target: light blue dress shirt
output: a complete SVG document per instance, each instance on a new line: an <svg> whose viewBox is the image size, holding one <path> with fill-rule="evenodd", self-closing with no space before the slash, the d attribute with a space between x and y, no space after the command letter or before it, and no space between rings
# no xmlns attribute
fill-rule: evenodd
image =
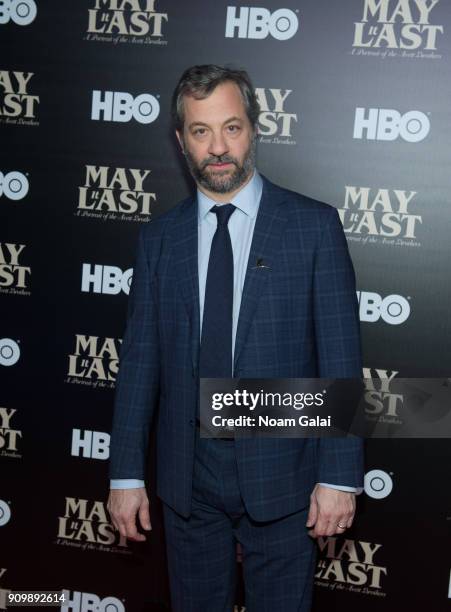
<svg viewBox="0 0 451 612"><path fill-rule="evenodd" d="M232 355L234 354L235 340L243 288L255 223L263 189L263 182L259 174L255 171L251 180L229 201L237 208L229 218L228 227L233 251L234 269L234 287L232 328L233 332L232 341ZM202 327L206 279L211 245L213 237L217 227L217 216L209 213L211 208L221 204L211 199L198 189L197 193L198 209L198 247L200 322ZM111 479L110 484L111 489L137 488L146 486L144 481L136 479ZM351 487L321 483L328 487L346 491L359 493L363 490Z"/></svg>

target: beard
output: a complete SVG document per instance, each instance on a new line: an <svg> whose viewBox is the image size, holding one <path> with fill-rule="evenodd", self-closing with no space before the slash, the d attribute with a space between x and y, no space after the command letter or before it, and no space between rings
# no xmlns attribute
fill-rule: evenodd
<svg viewBox="0 0 451 612"><path fill-rule="evenodd" d="M184 146L184 152L189 170L195 181L206 189L213 193L224 194L234 191L244 184L255 167L256 147L257 138L255 134L251 139L241 164L237 158L226 154L219 156L211 156L198 163L194 158L188 148ZM215 163L230 163L234 165L233 169L210 171L208 166Z"/></svg>

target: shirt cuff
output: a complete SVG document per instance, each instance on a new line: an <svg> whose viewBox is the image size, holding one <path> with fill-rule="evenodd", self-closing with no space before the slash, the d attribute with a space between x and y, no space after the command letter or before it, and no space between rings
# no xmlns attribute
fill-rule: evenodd
<svg viewBox="0 0 451 612"><path fill-rule="evenodd" d="M138 488L145 487L145 481L137 479L110 479L110 489L125 489Z"/></svg>
<svg viewBox="0 0 451 612"><path fill-rule="evenodd" d="M361 494L364 489L362 488L364 487L353 487L342 485L337 485L326 483L317 483L323 486L338 490L355 493L356 495Z"/></svg>

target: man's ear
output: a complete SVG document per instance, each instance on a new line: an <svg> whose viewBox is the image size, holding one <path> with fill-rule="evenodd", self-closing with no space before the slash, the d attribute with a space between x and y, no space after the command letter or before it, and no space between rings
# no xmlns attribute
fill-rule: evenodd
<svg viewBox="0 0 451 612"><path fill-rule="evenodd" d="M178 130L176 130L176 136L180 146L183 154L185 153L184 147L183 134Z"/></svg>

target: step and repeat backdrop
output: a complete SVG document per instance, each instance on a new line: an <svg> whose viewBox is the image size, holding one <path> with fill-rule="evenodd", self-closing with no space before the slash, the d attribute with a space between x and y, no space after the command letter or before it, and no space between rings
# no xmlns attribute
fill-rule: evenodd
<svg viewBox="0 0 451 612"><path fill-rule="evenodd" d="M340 213L357 275L365 374L376 379L368 415L386 424L403 422L409 409L390 387L396 377L451 377L451 239L451 4L445 0L290 0L276 1L88 0L64 3L53 0L4 0L0 2L0 379L0 609L6 609L9 590L65 590L68 611L170 611L161 505L155 495L154 430L150 432L148 487L153 528L144 543L127 542L114 531L107 512L109 439L114 392L138 230L186 196L193 187L180 157L169 118L170 96L181 73L188 65L203 63L229 64L249 70L260 104L258 167L270 180L335 206ZM444 438L367 441L365 486L354 527L342 536L320 539L313 610L388 611L428 609L439 612L450 606L450 444ZM241 582L236 595L236 612L246 610Z"/></svg>

